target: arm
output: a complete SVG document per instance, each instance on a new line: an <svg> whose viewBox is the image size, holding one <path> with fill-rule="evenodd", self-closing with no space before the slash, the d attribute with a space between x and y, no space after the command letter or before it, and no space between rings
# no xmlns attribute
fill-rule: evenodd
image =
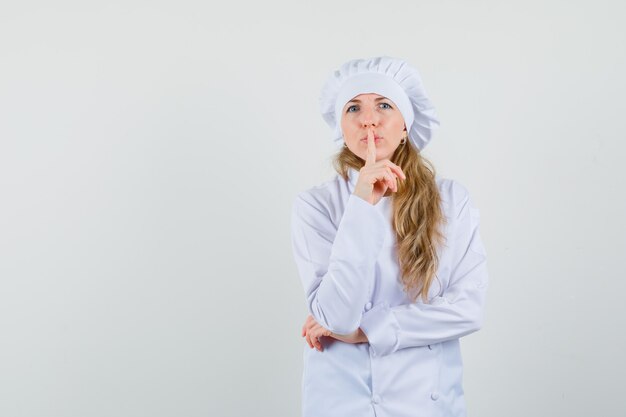
<svg viewBox="0 0 626 417"><path fill-rule="evenodd" d="M310 193L301 193L296 198L293 205L291 220L292 247L297 268L304 288L309 312L320 325L334 333L341 335L349 334L358 329L363 309L373 277L375 263L384 243L386 222L384 216L371 204L354 194L350 195L338 227L334 226L326 209Z"/></svg>
<svg viewBox="0 0 626 417"><path fill-rule="evenodd" d="M453 216L453 225L447 244L451 250L450 283L441 296L436 296L427 304L420 299L413 303L391 307L385 302L378 304L363 314L360 326L369 340L370 345L377 355L386 355L407 347L423 346L458 338L479 330L482 326L484 306L488 281L485 250L479 234L479 211L473 206L466 188L455 182L456 189L454 203L457 208Z"/></svg>

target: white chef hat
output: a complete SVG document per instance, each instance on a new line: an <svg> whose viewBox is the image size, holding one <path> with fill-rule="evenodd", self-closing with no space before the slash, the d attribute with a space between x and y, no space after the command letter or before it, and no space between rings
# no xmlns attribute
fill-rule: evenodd
<svg viewBox="0 0 626 417"><path fill-rule="evenodd" d="M338 146L343 145L343 136L341 128L341 112L346 103L359 94L368 93L375 93L383 96L393 101L403 116L406 125L409 139L421 151L431 139L433 130L439 127L439 122L434 107L426 95L419 72L401 59L384 56L366 59L356 59L346 62L337 70L332 73L323 86L319 100L322 117L333 130L333 140Z"/></svg>

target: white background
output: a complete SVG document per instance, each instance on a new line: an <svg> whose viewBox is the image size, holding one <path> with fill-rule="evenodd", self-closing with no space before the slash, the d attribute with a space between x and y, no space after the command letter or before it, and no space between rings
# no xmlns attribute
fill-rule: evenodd
<svg viewBox="0 0 626 417"><path fill-rule="evenodd" d="M330 161L335 149L317 107L320 88L330 72L349 59L385 55L403 58L419 70L442 123L425 153L440 174L465 184L481 214L481 232L488 255L490 282L484 329L462 340L468 415L477 417L568 416L624 416L625 322L623 257L626 253L625 144L626 7L622 1L317 1L228 2L219 5L204 1L86 2L3 2L0 12L0 410L2 417L169 416L299 416L303 342L299 332L306 315L304 295L291 254L288 217L296 193L333 177Z"/></svg>

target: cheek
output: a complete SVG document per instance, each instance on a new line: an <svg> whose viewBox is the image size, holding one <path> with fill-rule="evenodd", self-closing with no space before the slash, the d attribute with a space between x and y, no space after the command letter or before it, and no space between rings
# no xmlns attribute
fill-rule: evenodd
<svg viewBox="0 0 626 417"><path fill-rule="evenodd" d="M356 126L348 120L345 120L341 125L341 129L344 134L345 138L352 139L357 136L357 135L359 128L360 127Z"/></svg>
<svg viewBox="0 0 626 417"><path fill-rule="evenodd" d="M401 117L400 117L394 121L394 128L399 131L403 131L405 126L404 119Z"/></svg>

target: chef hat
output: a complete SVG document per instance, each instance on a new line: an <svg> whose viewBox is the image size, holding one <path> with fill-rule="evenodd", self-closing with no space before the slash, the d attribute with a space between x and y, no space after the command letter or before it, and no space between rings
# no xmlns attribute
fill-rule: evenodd
<svg viewBox="0 0 626 417"><path fill-rule="evenodd" d="M433 130L440 126L434 107L426 95L419 72L401 59L384 56L366 59L354 59L343 64L338 70L334 71L324 84L319 100L322 117L333 130L333 141L339 146L343 144L343 136L341 128L341 113L346 103L359 94L368 93L375 93L388 98L396 105L403 116L406 125L409 138L419 150L423 149L431 139Z"/></svg>

